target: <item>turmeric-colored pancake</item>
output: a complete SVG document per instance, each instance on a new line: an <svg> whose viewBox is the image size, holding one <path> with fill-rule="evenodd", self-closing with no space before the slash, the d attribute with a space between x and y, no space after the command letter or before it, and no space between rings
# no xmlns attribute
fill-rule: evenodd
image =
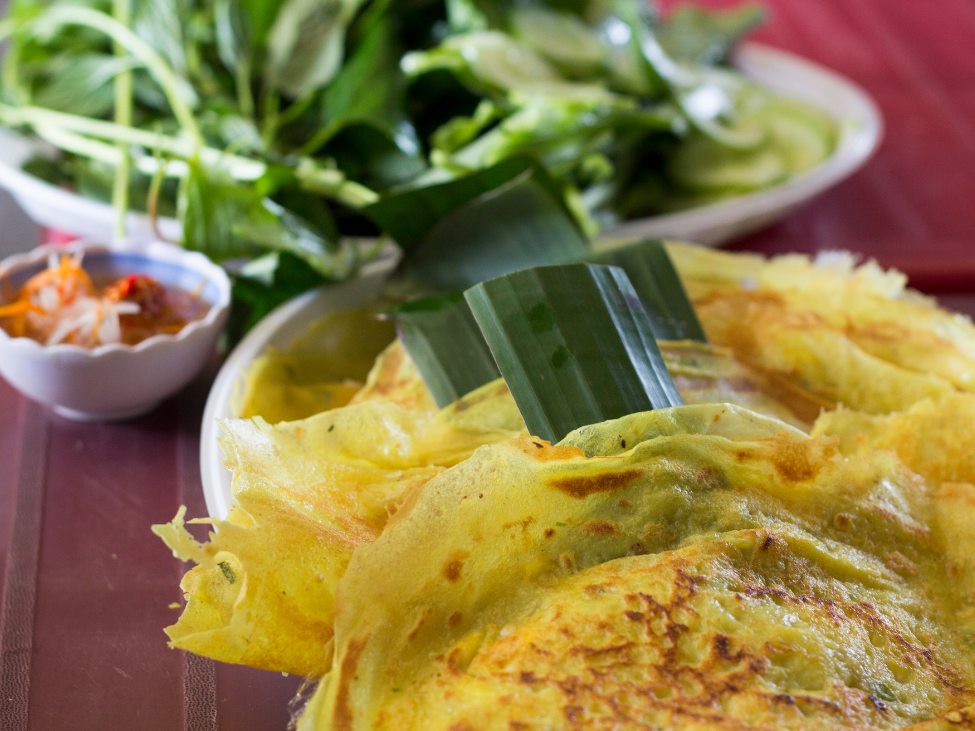
<svg viewBox="0 0 975 731"><path fill-rule="evenodd" d="M886 449L896 452L903 462L914 471L936 482L975 482L975 393L952 393L935 400L928 399L919 402L905 411L884 416L865 414L844 409L822 414L815 424L813 435L837 435L840 439L840 447L844 454L854 456L872 449Z"/></svg>
<svg viewBox="0 0 975 731"><path fill-rule="evenodd" d="M489 384L440 411L400 341L393 340L364 377L368 359L392 333L364 310L346 318L338 316L335 334L317 328L282 357L270 355L263 366L266 380L252 379L248 402L254 414L276 421L328 409L309 418L270 425L261 419L228 421L223 442L237 507L205 544L196 543L182 527L182 516L157 530L180 557L200 564L183 578L186 610L169 632L173 644L216 659L306 675L320 675L329 667L336 589L355 550L377 541L391 516L447 468L466 460L480 447L527 436L518 409L502 380ZM736 424L761 423L766 431L792 427L838 438L838 454L877 461L877 449L892 452L933 485L975 481L968 445L975 434L975 394L969 392L975 359L975 330L967 319L944 312L906 288L903 276L869 264L854 268L848 258L762 257L718 252L682 245L668 246L712 343L660 343L662 354L686 404L733 404L779 420L776 424L736 411ZM642 421L616 421L618 432L588 456L623 452L652 437L642 431L624 431ZM361 326L366 336L361 346L342 351ZM355 394L347 374L366 382ZM759 520L748 528L771 529ZM660 428L662 416L648 422Z"/></svg>
<svg viewBox="0 0 975 731"><path fill-rule="evenodd" d="M796 384L830 402L868 413L884 414L905 409L924 398L936 398L956 390L975 391L975 327L968 318L939 309L933 301L905 287L906 277L894 271L883 272L873 261L856 268L849 254L824 254L813 260L797 254L765 259L755 254L730 254L684 244L668 244L668 248L710 341L732 348L741 361Z"/></svg>
<svg viewBox="0 0 975 731"><path fill-rule="evenodd" d="M335 587L356 545L372 542L409 491L467 457L481 444L503 441L523 432L522 421L502 381L484 388L445 409L405 409L392 401L364 401L300 421L270 426L261 419L224 421L221 443L233 476L232 488L236 507L227 520L213 522L217 530L204 545L195 542L182 526L182 511L173 523L153 528L179 557L200 564L185 575L182 584L188 603L179 621L167 630L174 646L223 661L303 675L320 676L326 668L332 631Z"/></svg>
<svg viewBox="0 0 975 731"><path fill-rule="evenodd" d="M841 457L835 438L810 438L777 422L733 407L689 406L636 415L576 431L555 447L528 437L484 448L415 491L374 544L358 548L339 586L334 662L299 723L301 731L371 729L475 731L522 729L814 729L973 728L975 693L975 538L967 527L975 516L975 487L957 484L931 489L888 451L866 452L853 461Z"/></svg>

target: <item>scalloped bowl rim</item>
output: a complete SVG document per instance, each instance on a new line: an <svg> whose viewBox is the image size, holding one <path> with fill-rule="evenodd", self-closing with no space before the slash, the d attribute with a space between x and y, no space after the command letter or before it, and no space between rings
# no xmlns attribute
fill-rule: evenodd
<svg viewBox="0 0 975 731"><path fill-rule="evenodd" d="M73 344L44 345L28 337L13 337L0 327L0 344L17 350L47 354L52 357L63 354L92 359L118 352L129 353L140 353L184 341L198 331L210 329L219 321L230 305L231 289L229 278L225 271L201 253L185 250L175 245L157 241L145 243L125 243L112 245L83 240L66 245L42 245L26 253L12 255L0 262L0 277L4 277L15 270L41 262L51 254L71 254L81 251L95 250L112 254L140 254L149 259L173 264L198 274L215 285L218 291L217 301L211 304L204 318L190 322L175 334L158 334L145 339L134 345L115 343L89 348Z"/></svg>

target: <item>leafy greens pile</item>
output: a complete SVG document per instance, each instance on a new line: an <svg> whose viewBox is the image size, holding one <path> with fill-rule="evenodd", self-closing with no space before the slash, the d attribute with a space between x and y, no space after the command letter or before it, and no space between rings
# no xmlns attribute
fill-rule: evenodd
<svg viewBox="0 0 975 731"><path fill-rule="evenodd" d="M663 20L642 0L549 0L532 4L501 0L14 0L0 30L8 43L0 90L0 123L26 130L62 151L60 157L31 159L28 171L96 198L113 201L120 213L132 208L180 218L186 247L202 251L236 273L235 300L244 306L237 330L246 329L274 306L305 289L349 276L372 250L353 237L388 233L422 267L453 277L435 240L455 241L466 225L477 239L476 225L457 215L480 196L494 195L495 214L514 205L519 215L556 217L572 242L631 217L665 211L773 185L819 161L832 150L832 124L800 105L774 98L722 64L736 41L761 20L762 10L750 4L720 14L683 6Z"/></svg>

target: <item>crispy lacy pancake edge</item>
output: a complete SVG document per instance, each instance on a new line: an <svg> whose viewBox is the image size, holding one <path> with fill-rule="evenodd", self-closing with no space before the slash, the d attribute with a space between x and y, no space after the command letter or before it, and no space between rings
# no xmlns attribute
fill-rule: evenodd
<svg viewBox="0 0 975 731"><path fill-rule="evenodd" d="M964 482L975 483L975 451L971 448L975 439L975 393L952 393L935 400L926 398L905 411L883 416L866 414L845 409L823 413L814 424L813 435L836 435L840 440L840 447L844 454L854 456L869 449L887 449L895 452L910 469L935 482Z"/></svg>
<svg viewBox="0 0 975 731"><path fill-rule="evenodd" d="M761 256L719 252L684 244L668 244L668 249L711 342L731 347L744 363L790 380L822 398L861 411L880 414L903 410L926 398L936 398L954 390L975 391L975 327L969 318L940 309L933 300L906 288L906 277L897 271L883 271L872 261L857 267L852 255L832 252L817 256L787 255L765 259Z"/></svg>

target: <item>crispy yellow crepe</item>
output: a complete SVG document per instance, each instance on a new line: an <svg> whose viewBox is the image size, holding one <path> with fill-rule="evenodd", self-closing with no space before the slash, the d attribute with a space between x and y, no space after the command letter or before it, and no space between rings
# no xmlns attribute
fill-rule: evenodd
<svg viewBox="0 0 975 731"><path fill-rule="evenodd" d="M188 601L184 614L168 632L174 646L224 661L307 675L322 675L328 660L335 585L357 545L373 542L406 494L447 467L467 458L480 445L504 441L526 433L515 403L500 379L439 412L399 340L382 353L361 391L346 406L300 421L272 426L260 419L227 421L222 443L233 477L233 494L238 507L205 545L194 541L182 525L182 512L172 524L154 528L179 557L200 564L185 575L182 585ZM692 343L665 343L664 354L686 401L734 401L808 428L789 408L762 391L764 381L732 359L728 351ZM817 404L797 390L790 394L790 402L798 411L815 409Z"/></svg>
<svg viewBox="0 0 975 731"><path fill-rule="evenodd" d="M182 511L170 525L154 527L178 556L198 563L181 582L188 602L178 622L167 630L174 646L225 661L318 677L330 667L336 589L355 550L375 542L404 501L407 505L447 468L464 462L479 448L527 436L514 401L500 380L439 411L398 339L382 352L358 393L343 377L362 379L368 358L390 334L385 325L369 331L368 343L345 353L329 351L329 337L310 336L277 360L272 354L263 364L264 380L251 378L248 415L268 417L226 422L223 443L237 507L201 545L184 529ZM775 423L731 409L741 440L780 429L799 439L785 424L817 435L833 435L838 452L872 464L900 464L890 451L933 484L975 480L975 466L967 449L975 415L975 393L969 394L975 338L971 322L932 307L928 301L904 289L904 277L869 264L855 269L842 257L812 263L803 257L760 258L671 245L670 250L713 344L661 343L662 354L686 404L732 403L781 421ZM624 452L649 436L621 432L601 446ZM331 343L340 350L362 323L352 318ZM338 406L303 420L268 424L331 406ZM667 469L687 472L676 455ZM746 424L761 424L756 432L741 431ZM963 496L968 487L948 488Z"/></svg>
<svg viewBox="0 0 975 731"><path fill-rule="evenodd" d="M823 413L815 424L813 435L837 435L840 439L840 448L844 454L853 456L872 449L886 449L896 452L903 462L915 472L937 482L967 482L975 484L975 393L953 393L936 400L927 399L917 403L906 411L884 416L865 414L844 409Z"/></svg>
<svg viewBox="0 0 975 731"><path fill-rule="evenodd" d="M730 254L684 244L668 244L668 248L710 341L732 348L740 361L801 386L830 402L842 404L854 410L880 415L903 410L926 398L936 398L956 390L975 391L975 327L968 318L938 309L933 301L905 288L906 279L901 273L880 270L873 261L855 268L851 256L837 253L818 256L815 262L802 255L787 255L768 260L753 254Z"/></svg>
<svg viewBox="0 0 975 731"><path fill-rule="evenodd" d="M335 586L356 546L374 540L407 492L471 454L479 445L506 440L523 432L523 423L502 381L488 385L442 411L420 407L409 410L392 401L366 401L320 414L307 420L270 426L262 420L226 420L221 444L233 476L233 494L237 507L225 521L214 521L217 530L206 544L197 543L183 527L182 510L173 523L152 528L180 558L200 564L185 575L181 585L188 603L178 622L167 630L174 646L223 661L305 675L321 675L329 656Z"/></svg>
<svg viewBox="0 0 975 731"><path fill-rule="evenodd" d="M689 406L641 414L577 430L556 447L527 436L483 449L413 492L374 544L358 548L339 586L334 662L299 722L300 731L404 730L473 731L524 729L950 729L975 727L975 533L975 487L950 483L933 490L887 451L865 451L852 461L840 456L836 438L810 438L773 420L728 406Z"/></svg>

